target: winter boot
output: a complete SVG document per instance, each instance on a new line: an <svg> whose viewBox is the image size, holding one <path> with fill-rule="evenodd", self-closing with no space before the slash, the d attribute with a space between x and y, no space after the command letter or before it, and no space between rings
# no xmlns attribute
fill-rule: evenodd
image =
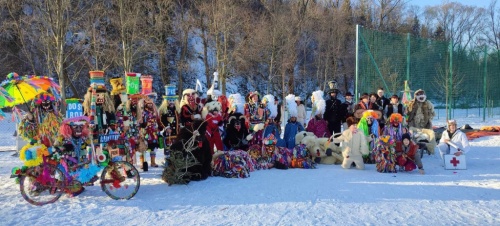
<svg viewBox="0 0 500 226"><path fill-rule="evenodd" d="M141 164L143 165L139 168L143 169L143 171L148 171L148 164L145 160L144 154L140 154L140 164Z"/></svg>
<svg viewBox="0 0 500 226"><path fill-rule="evenodd" d="M151 156L151 167L158 167L158 166L155 162L155 160L156 156L152 155Z"/></svg>

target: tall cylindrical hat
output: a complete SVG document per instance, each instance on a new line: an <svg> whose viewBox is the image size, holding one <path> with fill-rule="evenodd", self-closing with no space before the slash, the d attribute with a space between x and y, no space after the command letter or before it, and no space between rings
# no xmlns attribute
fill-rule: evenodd
<svg viewBox="0 0 500 226"><path fill-rule="evenodd" d="M147 95L152 93L152 85L153 79L151 75L142 75L140 78L141 83L142 87L141 94Z"/></svg>
<svg viewBox="0 0 500 226"><path fill-rule="evenodd" d="M130 73L126 73L126 90L127 94L138 94L139 92L139 81L140 73L128 72Z"/></svg>

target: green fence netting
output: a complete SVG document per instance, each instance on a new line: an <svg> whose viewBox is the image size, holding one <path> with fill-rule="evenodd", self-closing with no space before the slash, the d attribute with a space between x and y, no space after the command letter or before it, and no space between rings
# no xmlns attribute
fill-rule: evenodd
<svg viewBox="0 0 500 226"><path fill-rule="evenodd" d="M424 89L429 100L433 102L436 108L448 108L448 116L453 117L454 109L478 109L478 112L470 112L482 117L500 113L495 107L500 107L500 54L498 50L487 49L483 47L476 49L463 49L458 45L451 42L419 38L403 34L386 33L367 29L357 26L357 45L356 84L355 91L358 96L362 93L369 93L376 92L379 87L383 87L388 95L396 94L401 97L405 82L407 80L411 90Z"/></svg>

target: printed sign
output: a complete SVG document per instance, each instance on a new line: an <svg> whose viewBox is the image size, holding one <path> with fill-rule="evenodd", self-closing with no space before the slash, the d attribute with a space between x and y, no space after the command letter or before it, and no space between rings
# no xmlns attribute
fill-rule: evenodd
<svg viewBox="0 0 500 226"><path fill-rule="evenodd" d="M79 100L77 99L67 99L66 102L67 103L66 118L71 118L76 117L83 116L83 107Z"/></svg>
<svg viewBox="0 0 500 226"><path fill-rule="evenodd" d="M456 156L451 154L447 155L444 155L444 161L445 169L450 170L465 170L466 168L466 160L465 155Z"/></svg>

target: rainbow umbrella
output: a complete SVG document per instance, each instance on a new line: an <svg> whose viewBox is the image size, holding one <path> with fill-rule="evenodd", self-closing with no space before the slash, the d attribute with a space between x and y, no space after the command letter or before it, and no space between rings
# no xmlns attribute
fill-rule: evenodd
<svg viewBox="0 0 500 226"><path fill-rule="evenodd" d="M43 93L50 89L56 92L57 97L59 93L59 86L54 86L50 78L46 77L36 76L20 76L16 73L13 72L8 74L6 79L0 85L11 98L12 99L0 97L0 108L8 107L12 107L20 104L24 104L33 99L39 94Z"/></svg>

